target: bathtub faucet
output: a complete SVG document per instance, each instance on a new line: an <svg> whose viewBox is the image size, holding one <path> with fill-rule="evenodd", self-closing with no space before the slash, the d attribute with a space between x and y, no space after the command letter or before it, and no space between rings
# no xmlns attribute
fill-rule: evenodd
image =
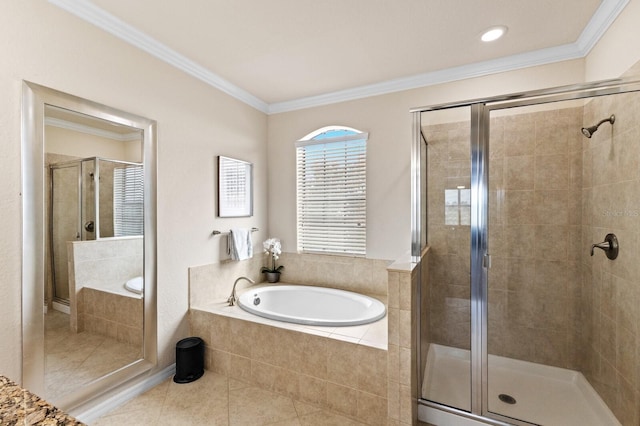
<svg viewBox="0 0 640 426"><path fill-rule="evenodd" d="M232 290L231 294L227 300L229 306L234 306L237 300L236 291L236 286L239 281L244 279L252 284L255 284L255 282L249 278L242 276L235 280Z"/></svg>

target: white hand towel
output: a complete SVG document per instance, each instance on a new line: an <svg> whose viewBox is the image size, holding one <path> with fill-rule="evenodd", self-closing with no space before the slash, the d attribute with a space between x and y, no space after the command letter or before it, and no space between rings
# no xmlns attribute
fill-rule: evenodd
<svg viewBox="0 0 640 426"><path fill-rule="evenodd" d="M245 260L253 257L253 247L251 237L251 230L246 228L232 228L230 232L229 241L229 249L232 260Z"/></svg>

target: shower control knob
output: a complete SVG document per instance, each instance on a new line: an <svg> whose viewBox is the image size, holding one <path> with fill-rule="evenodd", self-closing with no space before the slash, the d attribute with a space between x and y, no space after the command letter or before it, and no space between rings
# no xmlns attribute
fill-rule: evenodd
<svg viewBox="0 0 640 426"><path fill-rule="evenodd" d="M594 257L594 249L597 248L602 249L605 253L608 259L613 260L617 258L619 249L619 246L617 238L615 234L610 233L606 235L604 242L594 244L591 246L590 255Z"/></svg>

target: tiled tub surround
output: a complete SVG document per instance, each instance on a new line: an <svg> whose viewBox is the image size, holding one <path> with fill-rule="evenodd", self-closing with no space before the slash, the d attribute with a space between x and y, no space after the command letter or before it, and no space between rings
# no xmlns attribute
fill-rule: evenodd
<svg viewBox="0 0 640 426"><path fill-rule="evenodd" d="M143 255L143 237L125 237L86 241L68 242L70 281L70 321L72 330L78 332L86 330L113 338L121 342L141 345L143 336L143 301L141 296L124 289L124 284L128 279L142 275Z"/></svg>
<svg viewBox="0 0 640 426"><path fill-rule="evenodd" d="M142 296L133 294L130 296L84 287L77 295L81 308L78 318L78 332L86 331L112 338L119 342L128 343L136 347L142 347L143 341L143 330L144 306Z"/></svg>
<svg viewBox="0 0 640 426"><path fill-rule="evenodd" d="M288 396L293 399L319 406L370 424L387 424L387 351L383 348L386 344L386 320L382 319L370 325L350 327L307 327L260 318L244 312L238 306L228 307L222 302L209 312L196 309L189 310L192 334L202 337L206 344L206 369ZM365 337L375 341L364 341Z"/></svg>
<svg viewBox="0 0 640 426"><path fill-rule="evenodd" d="M356 292L372 296L387 296L387 268L390 261L339 256L317 255L289 253L281 253L278 265L285 265L280 281L325 287L329 287ZM260 270L267 259L258 252L252 259L238 262L230 261L199 266L189 267L190 307L196 307L223 298L227 298L231 292L235 279L241 276L245 276L257 282L261 282L263 278ZM245 281L238 283L238 288L244 288L251 284Z"/></svg>
<svg viewBox="0 0 640 426"><path fill-rule="evenodd" d="M275 322L248 314L237 307L227 308L224 302L229 295L234 281L238 276L246 276L261 282L259 270L262 265L260 256L241 262L227 262L190 268L190 320L193 334L204 338L207 349L207 368L288 395L294 395L303 400L372 424L416 424L416 405L414 357L416 321L412 321L412 296L418 275L412 263L395 263L389 266L389 261L329 256L283 253L279 263L286 265L282 280L311 285L333 287L362 293L388 301L386 318L375 324L337 329L305 326ZM246 287L244 280L237 285L241 290ZM329 277L335 275L336 282L332 286ZM224 314L213 312L216 305ZM379 328L386 323L386 329Z"/></svg>

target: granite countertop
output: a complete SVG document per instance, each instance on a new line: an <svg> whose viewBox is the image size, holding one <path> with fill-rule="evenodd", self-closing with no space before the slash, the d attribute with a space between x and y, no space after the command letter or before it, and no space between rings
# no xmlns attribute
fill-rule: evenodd
<svg viewBox="0 0 640 426"><path fill-rule="evenodd" d="M35 395L17 385L6 377L0 375L0 425L21 425L40 425L45 426L68 425L84 425L72 417Z"/></svg>

